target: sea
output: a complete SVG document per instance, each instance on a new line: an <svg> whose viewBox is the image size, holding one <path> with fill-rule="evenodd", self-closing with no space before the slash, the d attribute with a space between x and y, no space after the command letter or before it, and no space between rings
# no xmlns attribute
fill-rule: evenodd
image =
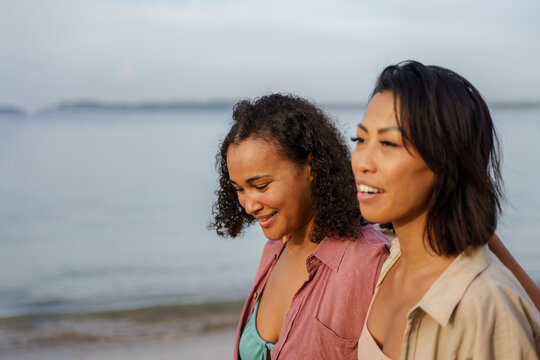
<svg viewBox="0 0 540 360"><path fill-rule="evenodd" d="M78 314L173 305L205 304L243 300L251 286L266 238L255 224L238 239L221 238L208 229L218 180L215 168L215 156L220 142L231 124L231 107L177 110L104 111L74 110L0 116L0 318L49 314ZM497 232L517 259L535 281L540 282L540 242L538 228L540 221L540 128L540 107L494 107L492 113L502 145L506 200ZM362 107L324 107L348 139L353 133L364 111Z"/></svg>

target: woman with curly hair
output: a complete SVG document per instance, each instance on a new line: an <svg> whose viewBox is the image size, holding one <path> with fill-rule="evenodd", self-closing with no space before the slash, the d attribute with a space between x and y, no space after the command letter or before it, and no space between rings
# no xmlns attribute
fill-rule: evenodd
<svg viewBox="0 0 540 360"><path fill-rule="evenodd" d="M265 245L253 287L246 301L239 323L234 358L239 359L355 359L357 355L357 343L365 316L381 266L388 255L389 242L384 236L362 220L358 206L354 179L350 166L350 153L341 135L327 115L308 101L294 96L275 94L252 101L242 101L235 105L233 116L234 123L221 145L217 160L220 182L212 226L219 235L237 237L248 224L257 221L269 241Z"/></svg>

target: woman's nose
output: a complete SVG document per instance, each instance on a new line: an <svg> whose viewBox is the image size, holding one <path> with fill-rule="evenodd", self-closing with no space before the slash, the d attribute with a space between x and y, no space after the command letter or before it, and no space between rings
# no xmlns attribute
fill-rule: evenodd
<svg viewBox="0 0 540 360"><path fill-rule="evenodd" d="M376 165L371 147L364 144L362 147L357 147L354 151L351 160L353 171L356 175L357 172L360 173L372 172L375 171Z"/></svg>
<svg viewBox="0 0 540 360"><path fill-rule="evenodd" d="M245 194L244 196L244 200L242 205L244 208L247 214L251 215L255 213L263 207L259 200L256 197Z"/></svg>

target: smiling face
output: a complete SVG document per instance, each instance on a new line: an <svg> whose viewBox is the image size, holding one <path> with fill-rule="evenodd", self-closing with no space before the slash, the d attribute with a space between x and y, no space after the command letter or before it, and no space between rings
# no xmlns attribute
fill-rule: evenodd
<svg viewBox="0 0 540 360"><path fill-rule="evenodd" d="M279 240L287 234L303 239L313 220L312 187L311 169L309 165L299 166L290 161L283 158L277 151L275 145L263 139L251 137L237 144L231 144L227 151L227 164L230 180L237 192L239 202L246 212L256 218L266 237L271 240Z"/></svg>
<svg viewBox="0 0 540 360"><path fill-rule="evenodd" d="M427 203L430 195L434 177L433 173L412 146L405 148L402 136L395 117L393 93L386 91L373 96L367 107L364 117L357 129L357 144L352 157L352 164L358 191L358 198L362 215L369 221L379 223L392 222L395 228L419 219L423 220L428 210Z"/></svg>

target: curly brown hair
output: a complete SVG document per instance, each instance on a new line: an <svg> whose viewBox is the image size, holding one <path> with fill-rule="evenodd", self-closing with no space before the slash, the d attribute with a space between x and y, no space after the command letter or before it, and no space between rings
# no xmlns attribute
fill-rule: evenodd
<svg viewBox="0 0 540 360"><path fill-rule="evenodd" d="M221 236L237 237L254 218L246 213L240 204L235 190L230 182L227 164L227 150L231 144L238 144L250 137L258 138L274 143L279 154L284 158L300 166L304 165L310 160L313 179L312 187L314 224L310 237L311 241L318 243L326 236L353 239L359 235L364 221L361 217L356 195L356 187L350 163L350 153L343 137L329 117L319 108L307 100L293 95L272 94L253 100L243 100L234 105L233 116L234 123L221 144L216 159L216 166L220 177L219 188L216 192L217 199L213 207L213 220L209 226Z"/></svg>

